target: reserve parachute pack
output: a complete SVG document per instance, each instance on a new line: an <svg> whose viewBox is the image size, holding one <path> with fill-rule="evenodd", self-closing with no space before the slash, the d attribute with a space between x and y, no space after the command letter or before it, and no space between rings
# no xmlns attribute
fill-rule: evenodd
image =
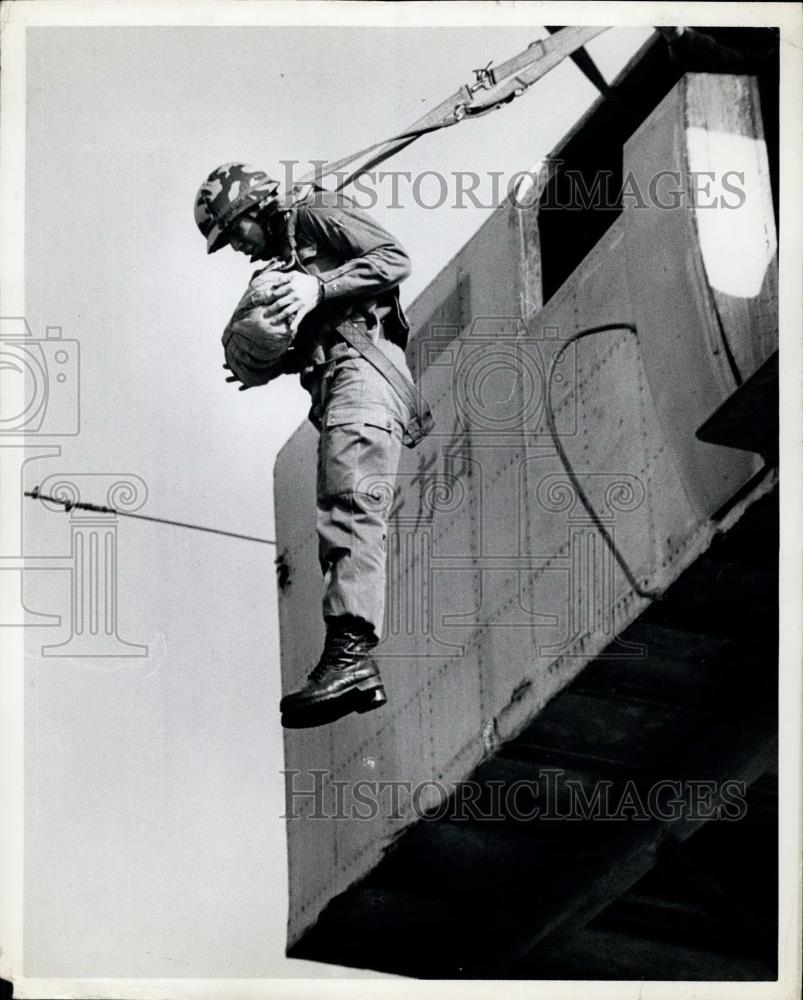
<svg viewBox="0 0 803 1000"><path fill-rule="evenodd" d="M266 384L278 375L299 369L286 365L286 356L292 347L295 334L289 323L275 324L270 315L271 288L279 275L294 270L305 270L297 255L294 231L295 216L291 209L311 196L316 187L311 183L292 188L287 196L279 201L278 209L286 214L285 238L287 259L273 258L253 276L225 329L222 340L226 364L236 378L248 388Z"/></svg>
<svg viewBox="0 0 803 1000"><path fill-rule="evenodd" d="M270 314L271 289L277 278L292 268L293 264L276 259L254 275L225 329L222 339L226 364L234 376L248 388L265 384L286 371L285 356L292 346L295 334L289 321L276 322Z"/></svg>

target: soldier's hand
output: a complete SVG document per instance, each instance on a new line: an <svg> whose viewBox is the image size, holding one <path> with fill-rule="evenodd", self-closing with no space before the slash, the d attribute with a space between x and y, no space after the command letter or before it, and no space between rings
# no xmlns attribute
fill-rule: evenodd
<svg viewBox="0 0 803 1000"><path fill-rule="evenodd" d="M277 276L271 288L273 300L266 310L273 320L290 322L293 331L297 328L303 317L318 305L321 285L316 277L300 271L293 271Z"/></svg>

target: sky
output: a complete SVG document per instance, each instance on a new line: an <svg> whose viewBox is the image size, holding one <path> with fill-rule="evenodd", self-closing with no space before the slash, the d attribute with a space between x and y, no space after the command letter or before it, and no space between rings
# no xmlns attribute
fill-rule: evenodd
<svg viewBox="0 0 803 1000"><path fill-rule="evenodd" d="M91 476L83 498L104 504L106 477L137 476L148 490L143 513L273 538L273 463L278 450L306 415L307 398L293 377L243 394L224 381L220 334L253 269L229 250L208 257L191 213L197 187L214 166L240 159L281 175L283 160L333 159L402 129L473 76L472 70L520 51L546 31L536 26L477 28L273 27L28 28L26 53L27 87L25 238L26 317L36 338L54 324L80 346L80 434L55 439L62 453L30 462L24 471L26 489L52 474ZM148 647L148 656L121 660L47 657L41 647L68 637L63 629L30 628L27 649L26 961L29 975L354 976L354 972L284 959L286 887L276 594L272 547L135 521L123 521L118 530L119 635ZM391 163L398 171L437 171L448 179L450 198L440 209L423 207L402 186L398 208L382 200L372 213L406 246L414 265L402 298L408 305L489 215L490 208L454 207L454 172L475 171L483 203L490 192L489 171L500 171L503 181L543 157L594 99L595 90L569 61L508 108L418 141ZM71 547L66 516L31 505L25 510L26 554L62 557ZM587 47L609 80L649 34L650 28L613 28ZM24 591L28 608L69 617L69 573L28 573Z"/></svg>

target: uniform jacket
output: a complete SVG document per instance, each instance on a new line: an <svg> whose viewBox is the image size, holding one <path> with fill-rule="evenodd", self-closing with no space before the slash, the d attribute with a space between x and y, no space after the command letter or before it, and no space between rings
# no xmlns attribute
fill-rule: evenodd
<svg viewBox="0 0 803 1000"><path fill-rule="evenodd" d="M301 323L293 349L287 356L287 371L303 371L302 380L305 384L311 370L336 356L353 353L337 336L338 326L347 320L357 324L397 364L402 360L410 328L400 304L398 286L410 273L410 258L395 238L344 195L311 187L308 191L274 216L270 223L271 234L285 258L294 254L298 265L321 280L323 297L321 303Z"/></svg>

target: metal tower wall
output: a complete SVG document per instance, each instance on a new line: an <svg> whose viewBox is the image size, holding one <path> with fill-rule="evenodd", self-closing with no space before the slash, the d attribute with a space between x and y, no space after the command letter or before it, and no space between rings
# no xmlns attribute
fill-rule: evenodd
<svg viewBox="0 0 803 1000"><path fill-rule="evenodd" d="M641 197L625 198L621 213L558 291L543 306L540 299L539 202L541 179L519 198L527 207L504 204L416 301L411 311L416 333L408 354L437 420L436 432L403 460L396 491L384 491L392 510L386 631L377 653L390 702L383 710L318 729L285 734L290 872L289 943L304 935L329 900L372 869L388 844L427 806L434 804L500 744L514 736L590 659L611 643L648 603L633 592L595 528L556 454L545 420L545 374L556 351L579 329L608 323L634 323L637 335L622 329L570 345L554 379L552 404L558 433L581 484L642 586L663 588L706 549L712 536L712 515L755 474L761 463L753 453L701 442L694 432L773 351L777 343L775 229L757 93L752 78L698 74L684 77L625 145L623 167ZM323 636L314 516L316 433L306 424L296 432L277 459L275 476L283 688L297 687L315 662ZM745 198L722 188L723 172L736 171L730 182ZM701 202L700 175L715 174ZM654 186L660 171L674 173Z"/></svg>

